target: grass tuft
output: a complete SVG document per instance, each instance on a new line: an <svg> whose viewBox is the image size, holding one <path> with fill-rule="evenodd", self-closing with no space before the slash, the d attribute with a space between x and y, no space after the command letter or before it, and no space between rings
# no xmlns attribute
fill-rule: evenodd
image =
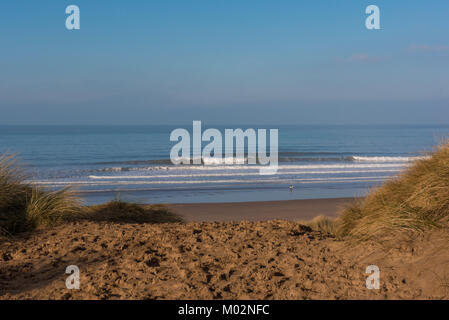
<svg viewBox="0 0 449 320"><path fill-rule="evenodd" d="M433 153L430 157L418 160L398 176L384 183L381 187L374 189L361 201L357 201L343 209L338 221L337 233L343 237L349 237L362 240L369 239L384 241L393 240L402 237L410 239L433 228L449 228L449 142L445 140Z"/></svg>
<svg viewBox="0 0 449 320"><path fill-rule="evenodd" d="M49 191L33 186L26 182L26 175L19 164L15 155L2 155L0 158L0 236L9 236L20 232L33 230L40 227L53 225L62 219L65 215L73 213L80 210L80 202L68 188L56 191Z"/></svg>
<svg viewBox="0 0 449 320"><path fill-rule="evenodd" d="M92 221L123 222L121 223L160 223L183 222L183 220L177 215L171 212L165 207L161 205L145 205L134 203L124 202L120 200L114 200L104 204L89 207L83 218Z"/></svg>
<svg viewBox="0 0 449 320"><path fill-rule="evenodd" d="M81 202L69 188L53 191L44 191L36 187L33 187L30 199L28 199L26 209L26 224L28 229L34 229L40 226L52 226L65 220L72 216L79 214L81 211Z"/></svg>
<svg viewBox="0 0 449 320"><path fill-rule="evenodd" d="M337 219L324 216L318 216L308 221L300 221L299 223L302 225L308 226L314 230L319 231L335 236L337 231L337 227L336 220Z"/></svg>

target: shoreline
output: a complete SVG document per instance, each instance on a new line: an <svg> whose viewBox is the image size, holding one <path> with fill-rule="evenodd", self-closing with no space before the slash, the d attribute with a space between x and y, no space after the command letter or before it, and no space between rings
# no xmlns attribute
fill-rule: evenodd
<svg viewBox="0 0 449 320"><path fill-rule="evenodd" d="M256 221L277 220L277 219L294 221L303 220L310 220L317 216L325 216L333 218L337 217L340 208L357 198L324 198L322 199L288 200L272 201L240 202L204 203L166 204L164 204L169 210L179 215L187 222L219 222L242 221Z"/></svg>

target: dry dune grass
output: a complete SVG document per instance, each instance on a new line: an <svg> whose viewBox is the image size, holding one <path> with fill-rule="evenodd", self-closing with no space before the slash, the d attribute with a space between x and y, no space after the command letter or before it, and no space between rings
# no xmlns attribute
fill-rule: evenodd
<svg viewBox="0 0 449 320"><path fill-rule="evenodd" d="M101 222L99 221L108 222L133 223L160 223L183 222L182 218L171 212L165 207L161 205L144 205L133 203L124 202L119 200L114 200L107 203L87 208L83 214L77 217L77 219L81 218L87 220Z"/></svg>
<svg viewBox="0 0 449 320"><path fill-rule="evenodd" d="M346 207L339 218L337 232L340 236L363 240L372 239L378 241L384 241L410 239L419 235L430 229L439 228L447 229L449 220L449 142L446 141L439 146L430 157L417 161L397 177L386 182L382 186L371 191L363 200L359 200Z"/></svg>
<svg viewBox="0 0 449 320"><path fill-rule="evenodd" d="M54 191L46 191L36 187L32 187L31 196L27 199L26 214L26 225L27 229L34 229L43 226L51 226L63 221L68 217L81 213L81 208L80 201L76 196L74 192L67 188Z"/></svg>
<svg viewBox="0 0 449 320"><path fill-rule="evenodd" d="M33 186L26 182L26 177L16 159L14 155L3 155L0 159L0 231L3 236L14 234L25 231L29 231L42 226L48 226L53 225L64 218L65 215L69 215L79 210L80 206L79 200L74 196L73 192L66 188L56 191L49 191Z"/></svg>
<svg viewBox="0 0 449 320"><path fill-rule="evenodd" d="M51 226L64 219L65 216L74 214L80 210L80 202L73 192L67 188L55 191L46 190L33 186L26 182L26 176L17 161L15 155L1 155L0 159L0 231L2 236L6 236L25 231L33 230L43 226Z"/></svg>
<svg viewBox="0 0 449 320"><path fill-rule="evenodd" d="M308 221L299 221L299 224L307 226L314 230L323 232L324 233L335 236L337 235L337 222L335 218L332 218L320 215Z"/></svg>

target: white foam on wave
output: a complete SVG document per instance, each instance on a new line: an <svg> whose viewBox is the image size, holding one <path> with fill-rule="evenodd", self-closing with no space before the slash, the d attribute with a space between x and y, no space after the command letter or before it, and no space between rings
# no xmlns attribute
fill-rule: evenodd
<svg viewBox="0 0 449 320"><path fill-rule="evenodd" d="M355 163L350 164L325 164L303 165L279 165L278 170L311 169L340 169L373 168L394 168L403 167L407 165L407 163L398 163L394 164L390 163L375 163L369 164ZM187 170L210 171L243 170L259 170L263 168L267 168L267 166L255 165L230 165L216 166L194 165L178 165L180 166L162 167L159 169L164 171ZM154 171L152 168L150 171ZM138 171L143 171L141 170L135 170Z"/></svg>
<svg viewBox="0 0 449 320"><path fill-rule="evenodd" d="M248 163L248 157L239 158L237 157L204 157L198 158L200 157L196 157L192 159L194 160L192 161L201 161L202 164L209 165L213 165L234 164L243 164ZM190 163L191 159L189 158L177 157L179 158L174 158L173 160L178 163L182 161L185 162ZM249 159L254 159L255 161L254 157Z"/></svg>
<svg viewBox="0 0 449 320"><path fill-rule="evenodd" d="M428 158L424 156L420 157L394 157L382 156L378 157L372 156L374 157L366 156L352 156L353 160L358 161L382 162L411 162L413 161Z"/></svg>
<svg viewBox="0 0 449 320"><path fill-rule="evenodd" d="M274 178L270 179L256 179L250 181L246 179L236 180L231 180L227 179L223 180L188 180L166 181L87 181L78 181L74 182L60 181L35 181L31 184L52 186L71 185L77 186L78 185L93 186L116 185L159 185L176 184L180 185L187 184L227 184L244 183L248 184L261 183L306 183L349 182L359 182L382 181L383 179L390 178L390 176L378 176L374 177L366 176L360 177L337 177L315 178L287 179Z"/></svg>
<svg viewBox="0 0 449 320"><path fill-rule="evenodd" d="M246 176L259 176L260 174L256 172L252 172L240 173L232 172L234 173L212 173L190 174L178 174L156 175L128 175L106 176L99 176L93 175L89 176L90 179L103 180L132 179L158 179L177 178L200 177L223 177ZM344 170L322 171L288 171L284 172L278 171L275 176L284 175L297 175L302 174L306 175L311 174L339 174L362 173L379 173L394 172L398 172L401 170L398 168L396 169L368 170Z"/></svg>
<svg viewBox="0 0 449 320"><path fill-rule="evenodd" d="M134 167L114 167L101 169L98 171L107 172L121 172L144 171L196 170L211 170L215 171L224 170L260 170L269 166L257 164L248 164L248 158L241 159L232 157L230 158L202 158L202 164L185 164L162 166ZM382 156L378 157L368 156L351 156L352 162L346 163L322 164L286 164L283 162L278 163L279 170L286 169L336 169L341 168L345 169L352 168L386 168L392 166L404 166L409 164L416 160L429 158L425 156L405 157L394 157Z"/></svg>

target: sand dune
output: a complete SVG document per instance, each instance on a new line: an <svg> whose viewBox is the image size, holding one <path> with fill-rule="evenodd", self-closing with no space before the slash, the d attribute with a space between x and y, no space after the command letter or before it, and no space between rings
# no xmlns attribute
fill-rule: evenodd
<svg viewBox="0 0 449 320"><path fill-rule="evenodd" d="M439 242L426 240L410 249L395 249L393 253L385 251L374 244L353 246L290 221L273 220L261 222L193 223L182 224L176 223L154 225L146 224L123 224L100 222L75 222L21 236L13 241L0 243L0 299L385 299L448 298L447 274L445 270L449 262L449 253L438 246ZM77 265L81 272L81 290L68 290L65 286L65 268L69 265ZM377 264L381 272L381 288L377 290L368 290L365 285L366 278L365 269L368 264Z"/></svg>

